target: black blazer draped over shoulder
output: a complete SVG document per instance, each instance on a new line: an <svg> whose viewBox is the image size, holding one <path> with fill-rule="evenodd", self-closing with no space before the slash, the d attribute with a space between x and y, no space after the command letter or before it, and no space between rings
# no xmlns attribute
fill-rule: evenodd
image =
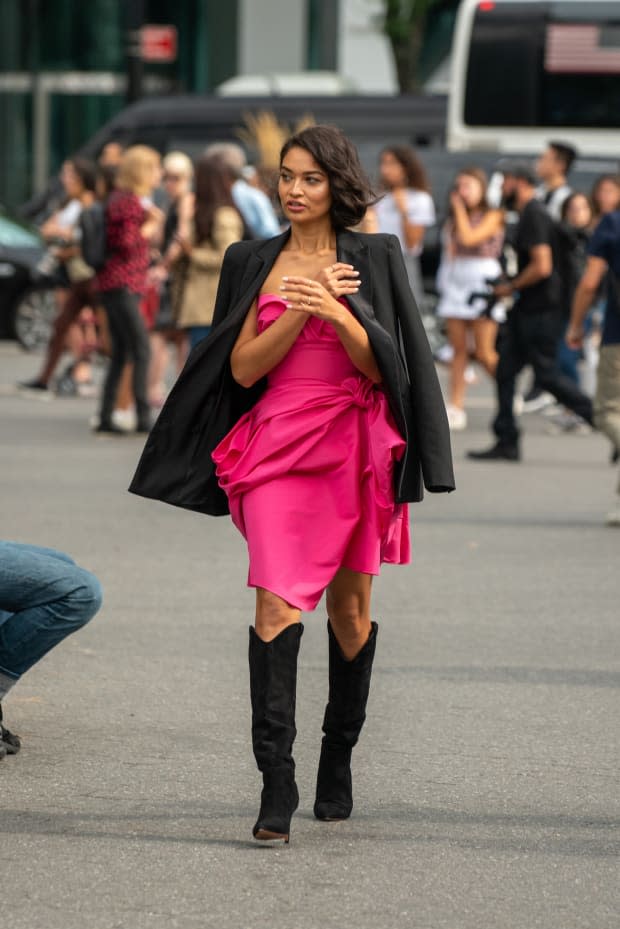
<svg viewBox="0 0 620 929"><path fill-rule="evenodd" d="M231 352L246 316L291 232L287 231L273 239L238 242L227 249L222 268L211 333L191 353L150 434L129 490L136 494L211 515L223 515L229 512L227 499L217 482L211 453L240 417L254 405L267 384L264 378L251 388L243 388L233 380L230 365ZM455 489L447 416L428 340L409 284L398 238L382 234L369 235L345 231L337 235L337 260L353 265L362 280L358 294L347 298L350 308L367 333L382 377L382 385L395 421L408 446L395 471L396 502L421 501L424 487L433 493Z"/></svg>

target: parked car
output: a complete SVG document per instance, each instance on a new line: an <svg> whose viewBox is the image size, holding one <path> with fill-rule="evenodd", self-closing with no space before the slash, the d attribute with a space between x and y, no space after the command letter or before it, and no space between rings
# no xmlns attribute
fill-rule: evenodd
<svg viewBox="0 0 620 929"><path fill-rule="evenodd" d="M56 305L53 290L37 277L37 266L45 253L44 243L36 230L10 216L0 208L0 338L17 338L20 344L28 350L47 344L56 310Z"/></svg>

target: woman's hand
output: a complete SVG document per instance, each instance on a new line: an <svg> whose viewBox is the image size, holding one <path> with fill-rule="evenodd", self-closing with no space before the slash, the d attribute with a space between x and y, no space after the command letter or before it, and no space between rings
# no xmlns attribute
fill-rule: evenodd
<svg viewBox="0 0 620 929"><path fill-rule="evenodd" d="M362 325L353 315L320 281L298 276L283 276L281 290L286 301L287 310L301 314L312 315L331 323L347 354L357 369L376 384L380 383L382 378L367 334ZM351 273L350 266L338 263L325 270L335 294L356 293L360 282L350 280ZM344 282L349 275L349 284Z"/></svg>
<svg viewBox="0 0 620 929"><path fill-rule="evenodd" d="M328 293L337 300L344 296L355 294L358 292L360 284L359 279L359 272L355 270L352 265L340 262L336 263L325 268L320 271L316 278L316 282L323 286Z"/></svg>
<svg viewBox="0 0 620 929"><path fill-rule="evenodd" d="M570 349L576 350L583 347L584 335L584 329L583 325L570 324L565 335L565 342Z"/></svg>
<svg viewBox="0 0 620 929"><path fill-rule="evenodd" d="M346 284L336 276L336 271L332 272L326 268L327 273L331 273L331 280L330 285L334 291L333 295L320 281L298 276L287 276L282 278L283 282L280 289L288 309L315 316L334 323L342 322L343 314L349 315L347 310L338 301L338 297L357 292L359 285L358 281Z"/></svg>
<svg viewBox="0 0 620 929"><path fill-rule="evenodd" d="M454 210L463 209L465 205L463 200L460 194L456 190L452 190L450 193L449 198L451 206Z"/></svg>

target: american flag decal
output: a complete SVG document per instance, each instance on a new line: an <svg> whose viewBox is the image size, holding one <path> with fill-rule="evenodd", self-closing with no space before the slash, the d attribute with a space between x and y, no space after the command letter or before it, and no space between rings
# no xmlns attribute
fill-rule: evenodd
<svg viewBox="0 0 620 929"><path fill-rule="evenodd" d="M556 24L547 26L545 54L545 70L549 73L620 74L620 28L607 27L604 41L602 26L587 24Z"/></svg>

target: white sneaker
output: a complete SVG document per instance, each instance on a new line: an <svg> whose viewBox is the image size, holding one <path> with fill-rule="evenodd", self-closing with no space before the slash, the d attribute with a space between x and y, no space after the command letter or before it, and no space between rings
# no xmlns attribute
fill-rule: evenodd
<svg viewBox="0 0 620 929"><path fill-rule="evenodd" d="M111 419L113 425L122 430L128 432L134 431L137 426L137 416L135 411L132 407L128 409L115 409L112 414Z"/></svg>
<svg viewBox="0 0 620 929"><path fill-rule="evenodd" d="M475 367L472 365L468 365L465 370L464 375L464 379L466 384L471 385L475 385L478 381L478 376Z"/></svg>
<svg viewBox="0 0 620 929"><path fill-rule="evenodd" d="M605 525L612 527L620 527L620 497L617 497L614 504L607 514L605 521Z"/></svg>
<svg viewBox="0 0 620 929"><path fill-rule="evenodd" d="M527 413L539 412L546 407L556 403L555 397L547 391L534 389L527 394L524 398L522 412Z"/></svg>
<svg viewBox="0 0 620 929"><path fill-rule="evenodd" d="M451 431L461 431L465 429L467 425L467 414L464 410L449 403L446 408L448 419L449 427Z"/></svg>

